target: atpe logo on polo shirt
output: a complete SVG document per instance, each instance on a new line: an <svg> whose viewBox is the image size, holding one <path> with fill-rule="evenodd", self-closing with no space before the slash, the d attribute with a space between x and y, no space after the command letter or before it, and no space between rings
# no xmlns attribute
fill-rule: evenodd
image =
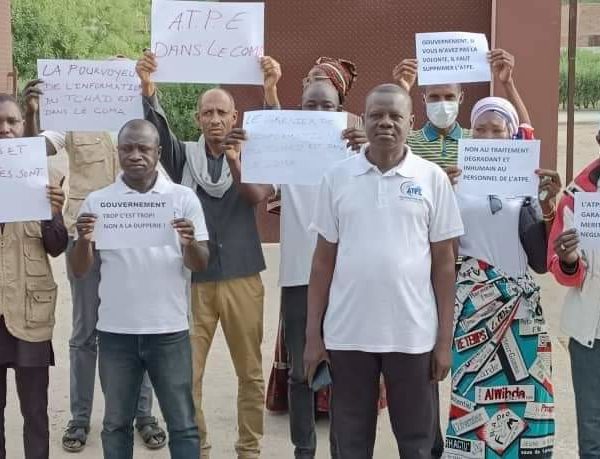
<svg viewBox="0 0 600 459"><path fill-rule="evenodd" d="M406 198L417 200L422 200L422 188L412 181L408 181L401 184L400 189L401 197Z"/></svg>

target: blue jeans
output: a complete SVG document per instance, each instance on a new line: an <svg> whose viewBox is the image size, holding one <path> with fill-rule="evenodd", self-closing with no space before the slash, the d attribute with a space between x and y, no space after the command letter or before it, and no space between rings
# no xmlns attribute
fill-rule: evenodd
<svg viewBox="0 0 600 459"><path fill-rule="evenodd" d="M97 339L96 324L98 320L98 310L100 302L98 291L100 279L100 255L94 250L94 262L90 271L82 278L75 278L67 261L67 273L71 288L73 308L72 317L72 334L69 342L70 374L70 391L71 425L89 428L93 404L97 359ZM136 418L138 428L156 421L152 414L152 389L147 373L143 378L137 407ZM70 237L66 255L67 260L74 244L73 238Z"/></svg>
<svg viewBox="0 0 600 459"><path fill-rule="evenodd" d="M597 390L600 385L600 340L596 340L593 348L587 348L571 338L569 345L569 350L571 358L572 375L576 404L578 435L579 455L581 459L600 459L600 395Z"/></svg>
<svg viewBox="0 0 600 459"><path fill-rule="evenodd" d="M170 458L177 459L199 458L200 454L200 441L196 423L194 405L192 397L192 372L191 349L188 330L176 333L149 335L132 335L98 332L100 379L105 400L105 412L102 435L104 459L131 459L133 455L133 426L143 374L147 371L166 422L169 438Z"/></svg>

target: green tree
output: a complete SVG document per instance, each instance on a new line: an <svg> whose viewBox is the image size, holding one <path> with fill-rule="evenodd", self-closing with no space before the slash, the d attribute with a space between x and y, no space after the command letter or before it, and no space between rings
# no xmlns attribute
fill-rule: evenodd
<svg viewBox="0 0 600 459"><path fill-rule="evenodd" d="M13 59L22 82L35 78L37 74L37 60L42 58L55 59L103 59L120 54L135 60L150 43L150 16L151 0L96 0L92 1L72 0L12 0ZM199 134L193 119L198 95L208 86L170 84L160 86L161 99L173 129L181 140L195 140Z"/></svg>

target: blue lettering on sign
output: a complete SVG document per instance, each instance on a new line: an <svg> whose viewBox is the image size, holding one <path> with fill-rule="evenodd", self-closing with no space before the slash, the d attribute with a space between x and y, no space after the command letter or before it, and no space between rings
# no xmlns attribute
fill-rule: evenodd
<svg viewBox="0 0 600 459"><path fill-rule="evenodd" d="M409 181L403 183L400 188L401 193L406 196L412 198L422 198L422 188L418 185L413 182Z"/></svg>

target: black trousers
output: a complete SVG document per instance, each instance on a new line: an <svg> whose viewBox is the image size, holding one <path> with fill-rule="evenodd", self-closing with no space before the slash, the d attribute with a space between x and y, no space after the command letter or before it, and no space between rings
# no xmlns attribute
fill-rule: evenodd
<svg viewBox="0 0 600 459"><path fill-rule="evenodd" d="M23 436L25 459L49 459L49 425L47 409L48 401L49 367L15 367L16 384L20 405L21 412L24 420L23 431ZM6 459L5 440L5 413L7 390L7 366L0 366L0 459Z"/></svg>
<svg viewBox="0 0 600 459"><path fill-rule="evenodd" d="M376 433L380 374L383 373L386 386L388 407L391 424L398 445L399 455L404 459L431 459L438 422L437 385L431 382L431 353L421 354L384 353L380 354L354 351L330 351L331 366L333 383L331 427L336 440L337 457L341 459L371 459L373 455Z"/></svg>

